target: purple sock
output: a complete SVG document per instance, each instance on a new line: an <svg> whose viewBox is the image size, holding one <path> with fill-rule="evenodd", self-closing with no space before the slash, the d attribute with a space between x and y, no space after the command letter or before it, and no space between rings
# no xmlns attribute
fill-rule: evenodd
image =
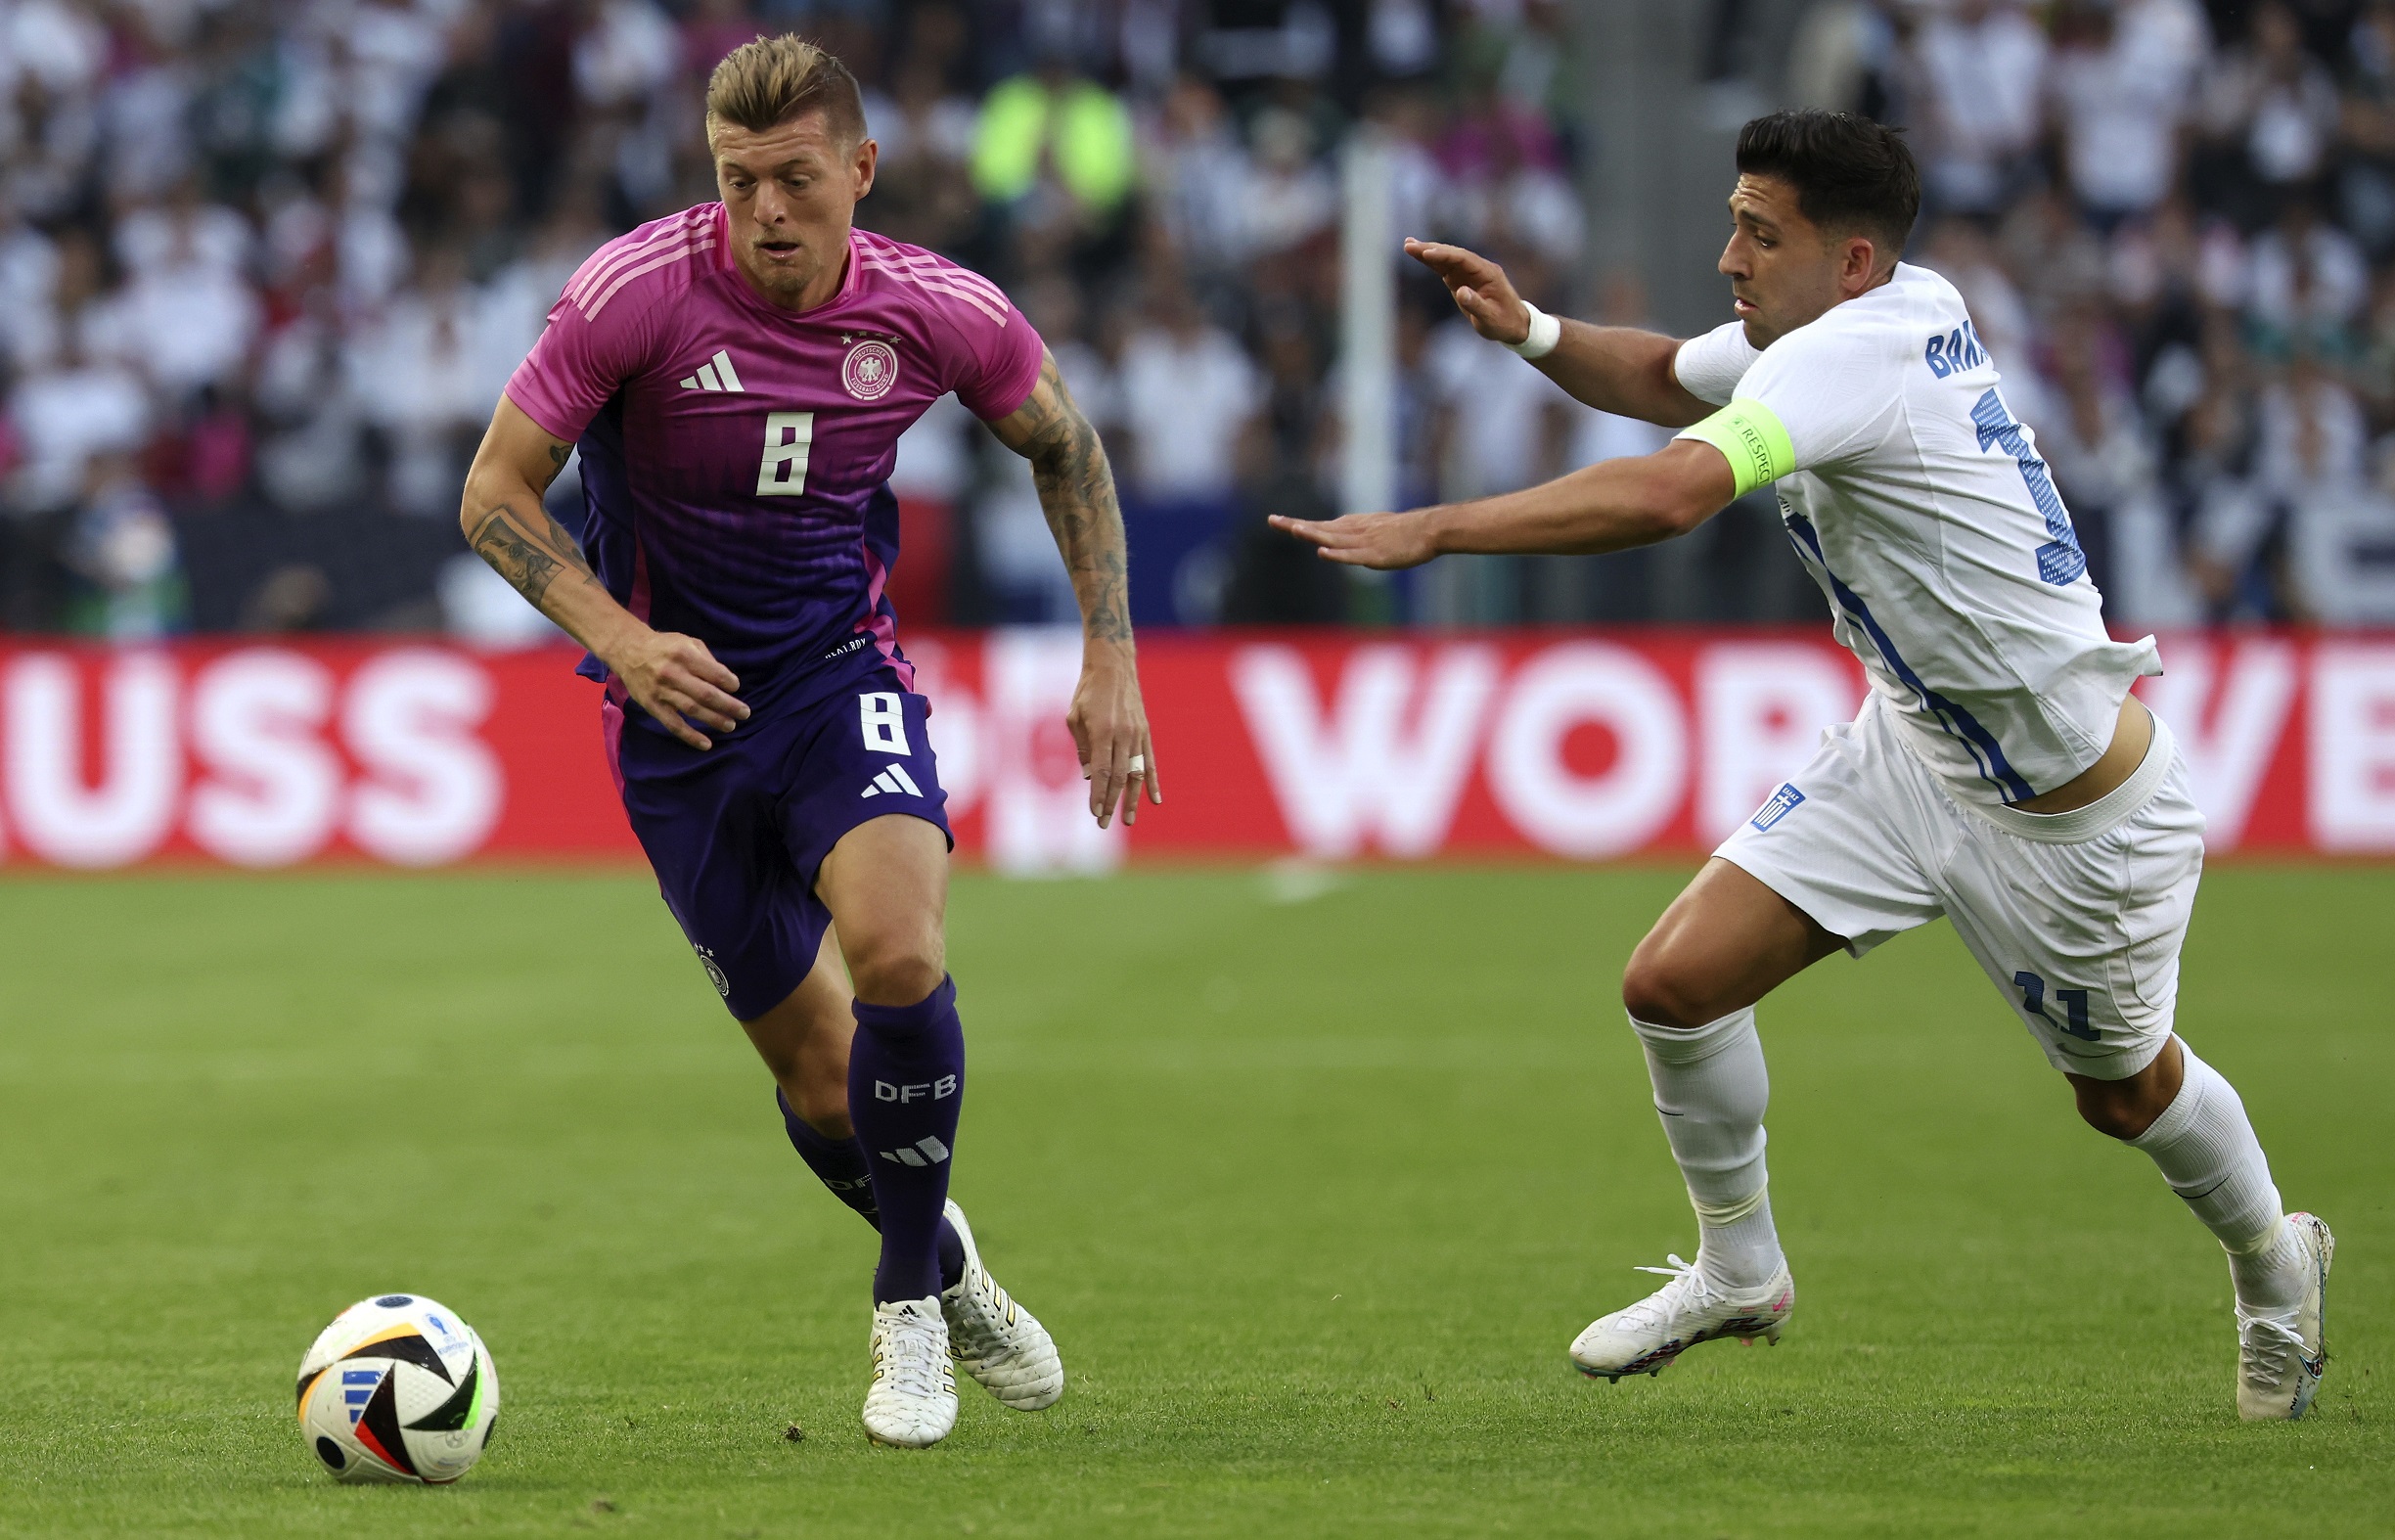
<svg viewBox="0 0 2395 1540"><path fill-rule="evenodd" d="M925 1298L941 1288L940 1239L962 1097L965 1052L952 979L945 979L926 999L905 1008L854 1003L857 1029L849 1058L849 1108L858 1145L868 1154L881 1223L881 1250L874 1287L875 1302Z"/></svg>
<svg viewBox="0 0 2395 1540"><path fill-rule="evenodd" d="M821 1133L794 1113L782 1091L777 1086L776 1097L791 1146L827 1189L878 1230L880 1225L869 1163L854 1138L839 1139Z"/></svg>
<svg viewBox="0 0 2395 1540"><path fill-rule="evenodd" d="M862 1148L854 1138L835 1138L818 1131L794 1113L778 1086L776 1097L791 1146L828 1190L879 1231L881 1224L872 1183L870 1165ZM943 1216L939 1227L938 1246L941 1289L952 1288L963 1276L964 1252L961 1239Z"/></svg>

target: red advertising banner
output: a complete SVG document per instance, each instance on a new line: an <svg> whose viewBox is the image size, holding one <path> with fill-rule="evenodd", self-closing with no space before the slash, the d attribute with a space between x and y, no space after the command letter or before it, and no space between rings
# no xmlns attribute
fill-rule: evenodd
<svg viewBox="0 0 2395 1540"><path fill-rule="evenodd" d="M1530 856L1581 860L1703 850L1727 834L1810 755L1823 726L1851 717L1865 686L1854 660L1820 635L1739 632L1514 632L1435 637L1307 632L1159 635L1142 644L1143 670L1169 801L1129 831L1094 829L1062 718L1080 657L1072 633L1006 631L912 637L962 849L1004 870L1102 870L1128 858L1302 857L1322 860ZM102 869L163 861L275 868L319 860L429 867L470 860L638 859L600 756L596 687L573 676L568 648L491 654L412 641L199 642L130 652L34 644L0 647L0 865ZM2395 855L2395 637L2215 633L2165 637L2166 675L2141 688L2179 735L2217 851Z"/></svg>

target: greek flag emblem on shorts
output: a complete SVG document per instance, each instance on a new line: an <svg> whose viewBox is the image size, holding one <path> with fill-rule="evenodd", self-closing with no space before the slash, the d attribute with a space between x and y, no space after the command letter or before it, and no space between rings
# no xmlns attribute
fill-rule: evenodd
<svg viewBox="0 0 2395 1540"><path fill-rule="evenodd" d="M1757 832L1767 831L1807 798L1791 784L1785 784L1770 796L1749 822Z"/></svg>

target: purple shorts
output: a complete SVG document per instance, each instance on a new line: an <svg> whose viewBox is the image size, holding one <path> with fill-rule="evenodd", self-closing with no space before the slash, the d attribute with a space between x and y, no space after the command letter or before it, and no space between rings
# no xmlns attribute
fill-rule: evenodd
<svg viewBox="0 0 2395 1540"><path fill-rule="evenodd" d="M630 823L656 875L661 894L733 1017L752 1020L786 999L812 970L832 915L814 889L819 866L850 829L880 816L905 813L934 824L954 843L926 726L929 703L885 667L820 701L791 712L756 715L704 751L693 749L647 722L629 724L612 692L602 707L607 746Z"/></svg>

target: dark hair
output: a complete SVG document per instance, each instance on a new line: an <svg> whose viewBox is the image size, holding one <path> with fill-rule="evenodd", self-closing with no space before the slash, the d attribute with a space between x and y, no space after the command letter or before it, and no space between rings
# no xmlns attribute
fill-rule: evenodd
<svg viewBox="0 0 2395 1540"><path fill-rule="evenodd" d="M1921 194L1919 167L1899 131L1854 113L1810 109L1781 112L1750 120L1740 130L1735 160L1740 174L1779 177L1794 187L1799 212L1830 235L1862 234L1875 241L1879 258L1891 260L1901 254L1919 214Z"/></svg>

